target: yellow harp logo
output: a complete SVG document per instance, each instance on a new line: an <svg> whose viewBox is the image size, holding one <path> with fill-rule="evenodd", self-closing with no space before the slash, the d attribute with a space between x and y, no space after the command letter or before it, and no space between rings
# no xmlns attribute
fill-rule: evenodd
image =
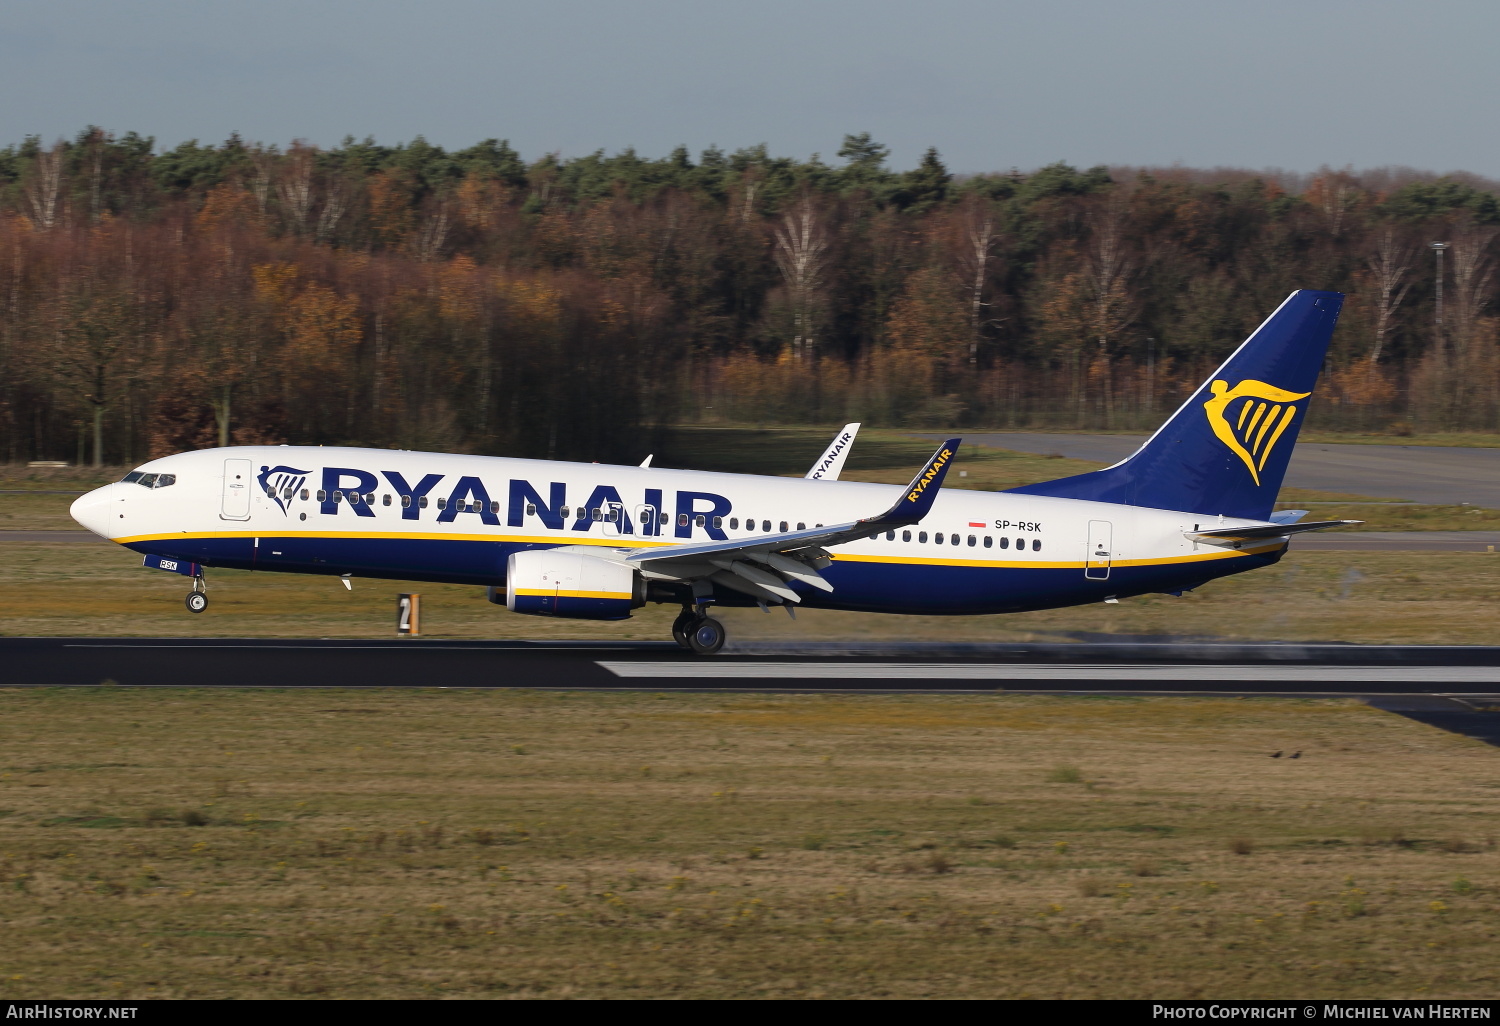
<svg viewBox="0 0 1500 1026"><path fill-rule="evenodd" d="M1256 380L1244 380L1230 390L1226 381L1214 380L1210 386L1214 397L1204 403L1208 419L1216 436L1242 459L1256 484L1260 485L1259 476L1276 444L1297 413L1296 400L1307 398L1311 393L1293 393Z"/></svg>

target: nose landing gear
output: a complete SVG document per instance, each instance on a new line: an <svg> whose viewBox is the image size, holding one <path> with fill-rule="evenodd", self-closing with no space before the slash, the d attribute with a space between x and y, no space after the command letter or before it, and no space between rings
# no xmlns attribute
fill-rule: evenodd
<svg viewBox="0 0 1500 1026"><path fill-rule="evenodd" d="M192 613L201 613L207 608L208 602L206 591L206 582L202 576L194 576L193 581L193 590L186 596L185 601L186 608Z"/></svg>
<svg viewBox="0 0 1500 1026"><path fill-rule="evenodd" d="M711 655L717 653L724 645L726 638L725 629L719 621L700 612L703 607L686 606L672 625L672 636L679 646L698 655Z"/></svg>

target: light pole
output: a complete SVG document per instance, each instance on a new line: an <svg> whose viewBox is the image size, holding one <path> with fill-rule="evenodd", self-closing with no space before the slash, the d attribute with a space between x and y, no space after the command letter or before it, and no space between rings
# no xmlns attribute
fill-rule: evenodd
<svg viewBox="0 0 1500 1026"><path fill-rule="evenodd" d="M1440 330L1443 323L1443 256L1449 244L1442 242L1432 242L1431 247L1435 254L1436 266L1436 290L1435 321L1436 327Z"/></svg>

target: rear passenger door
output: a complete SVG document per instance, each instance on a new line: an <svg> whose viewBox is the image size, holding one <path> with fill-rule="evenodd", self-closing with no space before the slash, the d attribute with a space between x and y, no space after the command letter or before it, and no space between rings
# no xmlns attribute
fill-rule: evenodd
<svg viewBox="0 0 1500 1026"><path fill-rule="evenodd" d="M1088 527L1088 546L1086 554L1085 575L1088 579L1107 580L1111 569L1112 523L1107 521L1090 521Z"/></svg>

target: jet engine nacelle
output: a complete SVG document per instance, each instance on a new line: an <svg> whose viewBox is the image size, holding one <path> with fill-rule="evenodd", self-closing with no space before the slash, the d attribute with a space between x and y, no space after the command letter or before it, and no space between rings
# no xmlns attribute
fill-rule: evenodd
<svg viewBox="0 0 1500 1026"><path fill-rule="evenodd" d="M610 620L629 618L632 610L645 604L645 581L637 571L588 554L555 549L515 551L509 558L507 567L506 604L511 611L525 614L587 619Z"/></svg>

